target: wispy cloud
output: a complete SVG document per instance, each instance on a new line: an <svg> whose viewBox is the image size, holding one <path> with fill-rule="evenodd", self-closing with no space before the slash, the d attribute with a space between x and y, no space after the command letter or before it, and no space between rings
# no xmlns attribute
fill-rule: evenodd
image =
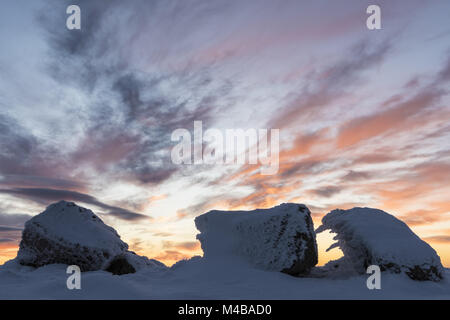
<svg viewBox="0 0 450 320"><path fill-rule="evenodd" d="M443 243L450 243L450 236L448 235L436 235L438 236L434 236L423 238L427 241Z"/></svg>
<svg viewBox="0 0 450 320"><path fill-rule="evenodd" d="M12 189L0 189L0 193L9 194L29 199L42 204L48 204L53 201L67 200L72 201L78 201L96 206L106 210L108 215L109 214L125 220L131 220L150 219L150 217L145 215L134 212L118 207L105 204L94 197L87 194L80 193L73 191L39 188L16 188Z"/></svg>

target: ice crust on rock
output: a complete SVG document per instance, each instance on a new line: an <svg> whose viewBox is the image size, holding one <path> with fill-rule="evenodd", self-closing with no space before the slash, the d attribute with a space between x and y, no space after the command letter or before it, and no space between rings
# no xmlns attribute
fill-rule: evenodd
<svg viewBox="0 0 450 320"><path fill-rule="evenodd" d="M349 210L335 209L322 218L322 224L316 231L317 233L328 230L337 234L334 239L338 241L328 249L338 246L345 255L339 260L328 262L327 268L352 268L358 273L364 273L369 265L378 265L382 271L390 271L396 273L404 272L411 278L415 280L432 280L437 281L441 279L444 270L439 257L433 248L415 234L406 224L390 214L378 209L356 207Z"/></svg>
<svg viewBox="0 0 450 320"><path fill-rule="evenodd" d="M225 262L231 262L236 259L243 259L255 266L266 270L281 271L293 275L307 274L317 263L318 259L317 252L317 247L314 229L309 209L302 204L285 203L269 209L259 209L251 211L220 211L214 210L197 217L195 221L196 226L200 233L196 237L201 243L205 259L221 259Z"/></svg>

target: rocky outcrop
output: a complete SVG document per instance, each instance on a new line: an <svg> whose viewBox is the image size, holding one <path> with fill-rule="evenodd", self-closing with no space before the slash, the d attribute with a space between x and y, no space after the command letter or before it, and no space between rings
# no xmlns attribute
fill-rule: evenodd
<svg viewBox="0 0 450 320"><path fill-rule="evenodd" d="M443 278L443 267L439 257L433 248L420 238L403 222L391 215L381 210L369 208L354 208L349 210L334 210L323 217L322 224L316 231L318 233L328 229L337 234L334 239L338 241L328 249L338 247L344 252L344 257L336 261L329 262L326 267L327 271L334 270L341 272L348 272L350 268L357 273L364 274L369 265L378 265L381 271L387 271L395 273L403 272L414 280L430 280L437 281Z"/></svg>
<svg viewBox="0 0 450 320"><path fill-rule="evenodd" d="M269 209L259 209L251 211L211 211L195 218L195 225L200 232L197 236L204 253L202 262L216 264L230 263L238 266L244 263L260 269L283 272L291 275L300 276L306 275L323 277L348 276L356 273L364 274L369 265L378 265L382 271L404 273L414 280L430 280L437 281L442 279L444 270L439 257L431 247L412 232L407 225L393 216L380 210L368 208L354 208L350 210L333 210L322 219L322 224L316 231L320 232L328 229L337 234L334 239L338 241L329 248L340 247L344 254L342 258L310 271L318 262L316 237L309 209L303 204L286 203ZM15 261L23 265L37 267L55 263L79 266L82 271L104 270L119 275L145 271L158 271L168 269L161 262L143 257L131 252L115 230L106 224L90 210L78 206L71 202L61 201L50 206L43 212L26 222L18 254Z"/></svg>
<svg viewBox="0 0 450 320"><path fill-rule="evenodd" d="M299 204L287 203L268 209L259 209L251 211L211 211L196 218L195 222L197 229L201 232L196 236L201 243L205 259L212 259L217 258L230 261L238 257L257 267L268 270L279 271L294 275L305 275L317 264L318 259L316 242L313 224L309 210L305 205Z"/></svg>
<svg viewBox="0 0 450 320"><path fill-rule="evenodd" d="M62 201L51 205L43 212L26 222L16 260L23 265L37 267L57 263L80 266L81 271L106 270L116 274L133 273L144 265L154 265L162 268L161 263L138 256L128 250L128 245L120 239L119 235L112 227L108 226L90 210L78 206L71 202Z"/></svg>

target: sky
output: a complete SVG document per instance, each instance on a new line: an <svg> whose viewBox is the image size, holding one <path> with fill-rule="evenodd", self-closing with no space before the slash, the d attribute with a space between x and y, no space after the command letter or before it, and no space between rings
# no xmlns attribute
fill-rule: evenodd
<svg viewBox="0 0 450 320"><path fill-rule="evenodd" d="M178 260L201 254L194 217L213 209L246 210L271 207L284 202L304 203L311 209L315 228L326 213L336 208L373 207L389 212L405 222L437 251L444 265L450 268L450 26L448 1L302 1L298 0L226 1L217 0L47 1L3 0L0 7L0 263L15 257L25 221L44 210L47 205L62 199L90 208L115 229L134 251L171 265ZM184 128L193 132L194 121L202 121L204 129L279 129L279 171L272 175L261 175L259 164L200 165L174 164L170 153L176 143L170 138L175 129ZM318 234L319 265L340 256L340 249L324 252L332 242L332 234ZM66 7L76 3L81 9L81 30L67 30ZM375 3L381 7L381 30L368 30L366 7Z"/></svg>

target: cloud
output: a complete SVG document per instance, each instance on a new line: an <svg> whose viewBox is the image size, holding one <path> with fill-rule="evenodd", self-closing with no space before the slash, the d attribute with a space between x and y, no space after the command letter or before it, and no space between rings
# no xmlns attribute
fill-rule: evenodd
<svg viewBox="0 0 450 320"><path fill-rule="evenodd" d="M0 113L0 186L11 187L47 187L84 190L85 185L79 180L73 177L74 168L67 162L67 158L60 150L38 138L27 128L22 126L17 120L11 117Z"/></svg>
<svg viewBox="0 0 450 320"><path fill-rule="evenodd" d="M330 160L328 159L310 157L299 161L295 161L291 163L287 163L280 165L279 173L282 177L286 178L296 176L301 176L302 174L306 174L319 173L325 166L326 160Z"/></svg>
<svg viewBox="0 0 450 320"><path fill-rule="evenodd" d="M36 173L41 170L46 170L45 162L40 156L38 144L39 144L38 139L24 128L14 119L9 116L0 113L0 173L5 174L19 175Z"/></svg>
<svg viewBox="0 0 450 320"><path fill-rule="evenodd" d="M150 217L139 213L133 212L119 207L108 205L89 195L73 191L39 188L14 188L12 189L0 189L0 193L9 194L16 196L25 198L43 204L49 204L50 201L61 201L59 200L77 201L97 206L107 211L107 213L123 220L133 220L150 219Z"/></svg>
<svg viewBox="0 0 450 320"><path fill-rule="evenodd" d="M445 243L450 243L450 235L439 235L435 236L425 237L424 240L432 242Z"/></svg>
<svg viewBox="0 0 450 320"><path fill-rule="evenodd" d="M437 108L436 106L449 91L444 89L446 82L450 81L450 57L445 65L434 76L432 81L427 85L414 91L406 87L402 100L401 95L396 95L395 99L390 98L383 104L391 106L379 112L354 118L341 125L336 139L338 148L346 148L363 141L390 133L395 134L399 132L410 131L423 126L430 122L431 119L425 122L425 116L436 115L442 114L440 118L448 118L445 108Z"/></svg>
<svg viewBox="0 0 450 320"><path fill-rule="evenodd" d="M336 194L340 193L342 191L342 187L332 186L328 186L320 188L311 191L313 192L313 193L322 197L329 198Z"/></svg>
<svg viewBox="0 0 450 320"><path fill-rule="evenodd" d="M438 84L449 82L450 82L450 53L449 55L446 62L444 66L438 74L437 78L436 80Z"/></svg>
<svg viewBox="0 0 450 320"><path fill-rule="evenodd" d="M220 196L206 196L202 198L196 203L192 205L177 211L177 219L179 220L183 219L197 216L207 212L208 211L217 206L218 203L226 198L223 194Z"/></svg>
<svg viewBox="0 0 450 320"><path fill-rule="evenodd" d="M372 164L389 162L398 160L399 159L391 154L388 154L386 151L380 150L378 152L368 153L366 153L357 157L354 161L354 164Z"/></svg>
<svg viewBox="0 0 450 320"><path fill-rule="evenodd" d="M23 229L21 228L7 226L4 226L0 225L0 232L11 231L20 231Z"/></svg>
<svg viewBox="0 0 450 320"><path fill-rule="evenodd" d="M176 242L169 241L163 241L163 247L164 249L168 249L180 251L198 251L200 248L200 243L197 241Z"/></svg>
<svg viewBox="0 0 450 320"><path fill-rule="evenodd" d="M152 234L154 235L152 236L161 237L166 237L173 236L173 234L168 232L157 232Z"/></svg>
<svg viewBox="0 0 450 320"><path fill-rule="evenodd" d="M348 181L366 180L371 178L372 176L373 175L369 172L361 171L357 171L351 170L342 178L343 182Z"/></svg>
<svg viewBox="0 0 450 320"><path fill-rule="evenodd" d="M5 238L4 238L0 236L0 253L1 251L0 259L0 263L6 262L7 260L12 259L16 257L19 247L17 242L15 239Z"/></svg>
<svg viewBox="0 0 450 320"><path fill-rule="evenodd" d="M17 245L21 239L22 232L24 223L28 220L31 216L23 214L10 214L0 213L0 242L5 243L9 243L12 245Z"/></svg>
<svg viewBox="0 0 450 320"><path fill-rule="evenodd" d="M69 189L82 189L85 187L81 182L74 180L63 179L47 177L22 174L4 174L0 180L0 185L15 187L51 187Z"/></svg>
<svg viewBox="0 0 450 320"><path fill-rule="evenodd" d="M442 91L434 89L426 88L408 100L384 111L367 116L358 117L351 120L341 126L339 132L337 139L337 146L340 148L345 148L360 142L383 134L391 130L395 130L404 129L409 120L422 111L432 108L442 95Z"/></svg>
<svg viewBox="0 0 450 320"><path fill-rule="evenodd" d="M30 219L32 218L32 216L27 214L10 214L0 213L0 225L7 226L15 227L19 228L23 227L24 223Z"/></svg>
<svg viewBox="0 0 450 320"><path fill-rule="evenodd" d="M324 107L336 101L346 93L346 91L361 80L362 72L367 70L381 63L390 51L391 45L387 40L374 46L370 45L367 41L360 41L341 59L327 66L320 70L313 70L306 76L307 84L302 88L294 101L281 109L279 115L270 121L270 127L277 128L285 128L295 122L302 122L309 121L315 117L319 116Z"/></svg>
<svg viewBox="0 0 450 320"><path fill-rule="evenodd" d="M309 154L313 151L314 147L323 144L327 143L331 140L327 135L329 131L328 127L323 129L317 130L311 133L303 134L299 134L295 139L292 147L280 151L280 161L292 161L296 157Z"/></svg>
<svg viewBox="0 0 450 320"><path fill-rule="evenodd" d="M77 1L84 13L83 26L80 31L68 32L63 28L55 27L64 24L65 15L55 14L58 10L43 10L40 20L52 53L48 70L49 74L58 81L74 87L90 101L83 116L83 132L75 150L67 156L70 164L76 163L87 172L91 169L105 176L143 184L159 184L169 179L183 167L173 165L170 158L171 134L176 128L191 128L194 120L202 120L206 125L222 107L230 87L230 82L216 80L211 84L208 68L196 69L188 64L183 69L153 68L161 65L164 55L151 54L158 48L170 50L177 43L164 41L154 46L144 49L136 43L143 45L154 43L145 37L154 36L152 23L174 26L172 17L179 16L185 5L181 3L173 7L164 2L134 1L124 6L123 2L113 0L103 4L91 1ZM69 1L51 2L56 7L65 8ZM190 7L192 14L197 15L201 9ZM148 51L148 55L142 56L142 50Z"/></svg>
<svg viewBox="0 0 450 320"><path fill-rule="evenodd" d="M175 250L165 250L158 255L153 258L155 259L169 265L181 260L190 258L191 256Z"/></svg>
<svg viewBox="0 0 450 320"><path fill-rule="evenodd" d="M143 241L137 238L131 240L131 244L130 242L129 245L130 250L134 251L140 253L138 252L143 252L144 248L143 243L145 246L144 241Z"/></svg>
<svg viewBox="0 0 450 320"><path fill-rule="evenodd" d="M445 217L434 210L430 210L420 209L422 210L418 210L412 211L400 216L399 219L400 219L410 226L427 225L440 221L445 218Z"/></svg>
<svg viewBox="0 0 450 320"><path fill-rule="evenodd" d="M0 243L7 243L14 242L14 241L13 239L5 238L0 238Z"/></svg>

